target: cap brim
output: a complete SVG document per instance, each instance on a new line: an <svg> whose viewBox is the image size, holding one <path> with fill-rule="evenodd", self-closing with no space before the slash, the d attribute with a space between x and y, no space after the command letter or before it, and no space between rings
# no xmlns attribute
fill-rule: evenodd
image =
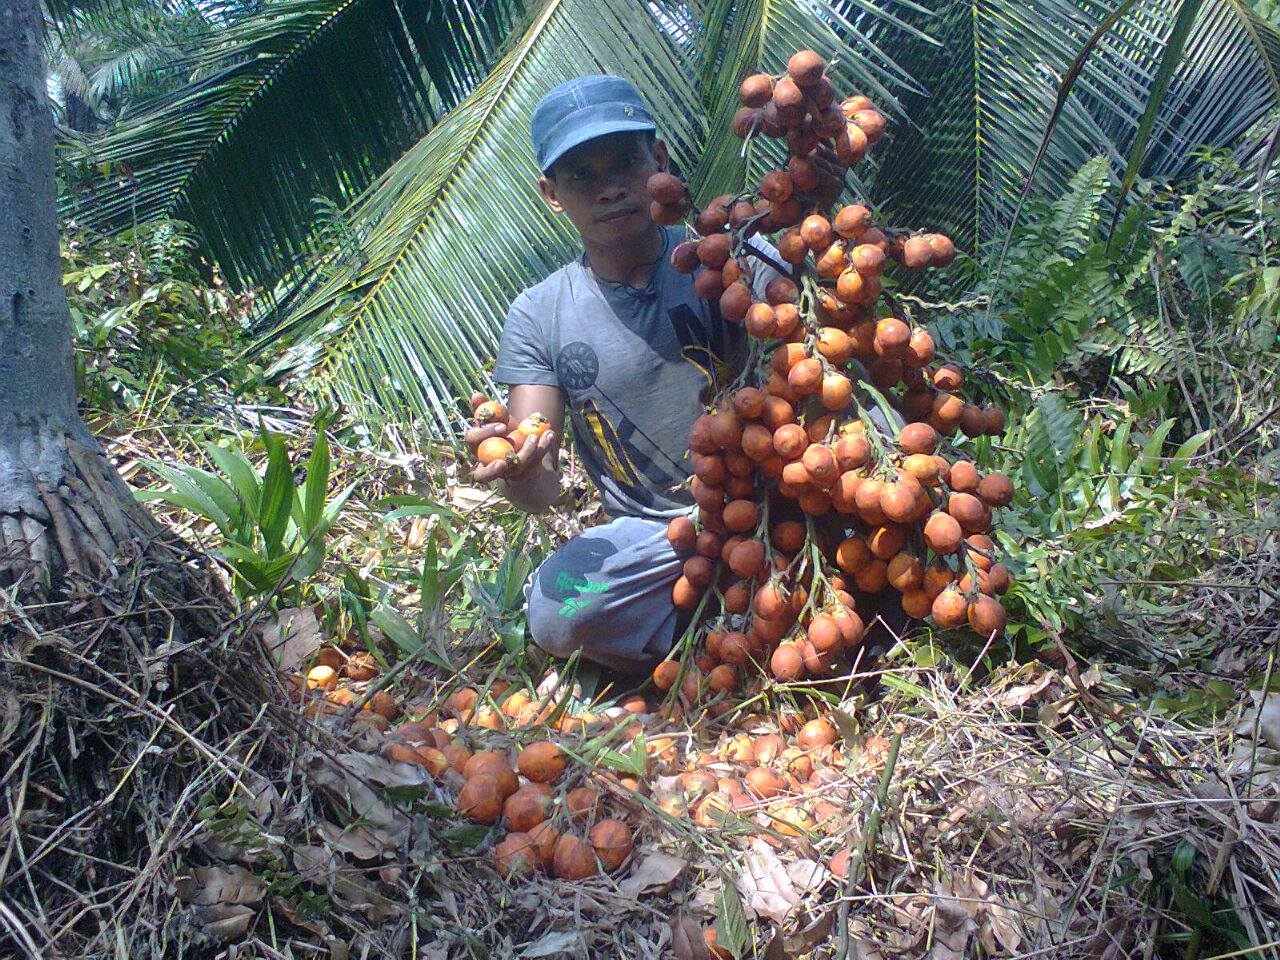
<svg viewBox="0 0 1280 960"><path fill-rule="evenodd" d="M544 173L548 172L557 160L569 151L582 144L606 135L623 132L639 132L656 131L656 124L639 120L612 120L594 123L575 130L569 133L548 152L548 156L542 169Z"/></svg>

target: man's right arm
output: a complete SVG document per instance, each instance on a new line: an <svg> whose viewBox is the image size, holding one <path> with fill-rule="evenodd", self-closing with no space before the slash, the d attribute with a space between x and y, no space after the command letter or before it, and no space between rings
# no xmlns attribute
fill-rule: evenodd
<svg viewBox="0 0 1280 960"><path fill-rule="evenodd" d="M539 414L549 422L549 429L539 437L528 439L517 453L513 462L500 461L476 467L473 478L480 484L494 484L496 489L515 506L532 513L545 512L559 495L558 452L562 436L565 405L563 394L558 387L534 384L519 384L511 387L507 403L509 422L518 424L532 414ZM467 442L474 449L485 437L506 435L508 428L506 424L494 424L475 428L467 433Z"/></svg>

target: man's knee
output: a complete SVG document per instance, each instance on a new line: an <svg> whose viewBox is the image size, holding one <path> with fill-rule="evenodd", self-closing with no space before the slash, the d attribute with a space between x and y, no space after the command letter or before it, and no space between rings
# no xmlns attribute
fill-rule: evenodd
<svg viewBox="0 0 1280 960"><path fill-rule="evenodd" d="M584 656L604 662L605 658L641 659L651 656L657 633L670 632L669 620L674 614L670 590L682 566L666 539L663 525L629 520L593 529L566 543L541 565L532 578L527 596L529 631L535 643L554 656L567 657L580 649Z"/></svg>
<svg viewBox="0 0 1280 960"><path fill-rule="evenodd" d="M530 636L537 645L553 656L566 658L582 646L585 640L585 632L579 625L587 622L591 618L570 598L560 600L551 598L539 588L539 572L535 577L528 599L527 614Z"/></svg>

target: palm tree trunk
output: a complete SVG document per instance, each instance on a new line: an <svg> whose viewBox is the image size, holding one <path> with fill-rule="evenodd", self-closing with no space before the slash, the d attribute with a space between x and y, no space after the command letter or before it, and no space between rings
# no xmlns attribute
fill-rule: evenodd
<svg viewBox="0 0 1280 960"><path fill-rule="evenodd" d="M5 0L0 5L0 585L21 582L24 591L58 585L67 575L98 579L110 572L112 560L123 544L153 540L159 528L134 499L77 414L73 371L71 322L60 274L54 178L52 114L46 91L41 40L43 26L38 0Z"/></svg>

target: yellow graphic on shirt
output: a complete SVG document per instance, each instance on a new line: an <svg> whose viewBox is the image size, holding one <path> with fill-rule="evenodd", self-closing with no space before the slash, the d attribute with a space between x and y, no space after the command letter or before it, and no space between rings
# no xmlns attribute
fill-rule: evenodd
<svg viewBox="0 0 1280 960"><path fill-rule="evenodd" d="M696 368L706 381L705 388L699 393L703 403L707 403L718 392L719 386L730 382L732 378L732 371L728 364L716 355L710 348L699 345L691 345L680 348L684 359Z"/></svg>
<svg viewBox="0 0 1280 960"><path fill-rule="evenodd" d="M581 414L590 428L603 457L605 467L614 480L623 486L637 486L640 482L639 473L618 436L615 428L609 419L599 408L593 399L586 399L583 404Z"/></svg>

